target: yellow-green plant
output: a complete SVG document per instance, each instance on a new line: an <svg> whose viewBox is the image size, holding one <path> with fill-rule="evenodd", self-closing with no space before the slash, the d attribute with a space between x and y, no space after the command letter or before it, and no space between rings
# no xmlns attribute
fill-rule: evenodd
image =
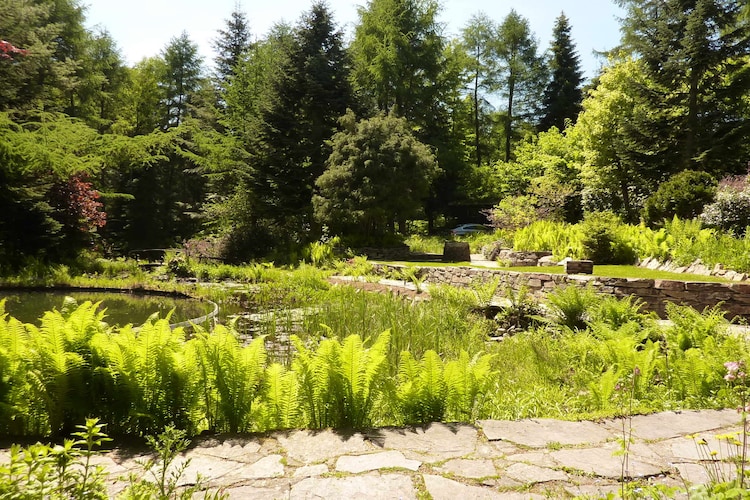
<svg viewBox="0 0 750 500"><path fill-rule="evenodd" d="M214 423L214 430L225 430L233 433L253 431L252 411L255 403L260 396L266 357L263 337L257 337L246 346L241 346L236 333L218 324L211 333L201 331L195 340L195 346L198 353L198 362L202 375L203 396L210 422Z"/></svg>
<svg viewBox="0 0 750 500"><path fill-rule="evenodd" d="M130 325L96 338L96 351L103 364L102 373L105 386L113 389L112 405L118 410L112 415L111 428L124 427L123 431L149 433L171 424L192 431L197 428L199 394L198 379L194 374L199 372L194 351L185 347L185 333L183 328L170 329L169 318L159 319L155 313L149 320L136 330ZM124 403L129 409L123 408Z"/></svg>
<svg viewBox="0 0 750 500"><path fill-rule="evenodd" d="M38 420L39 429L54 433L71 432L76 422L86 417L82 410L89 405L81 404L80 399L93 397L88 390L88 376L91 372L85 368L91 361L88 349L88 343L93 336L101 331L104 312L97 310L99 303L86 302L77 307L69 301L62 311L49 311L44 314L39 327L28 323L25 327L29 332L30 345L27 351L26 368L32 408L36 407L36 414L46 416L46 421Z"/></svg>
<svg viewBox="0 0 750 500"><path fill-rule="evenodd" d="M292 340L297 352L293 362L293 370L297 376L306 417L310 426L315 428L331 426L349 428L360 428L370 424L373 405L383 388L386 354L391 333L386 331L380 334L371 347L367 348L359 335L350 335L341 343L333 339L324 339L317 346L314 351L306 347L298 337L293 336Z"/></svg>
<svg viewBox="0 0 750 500"><path fill-rule="evenodd" d="M591 312L600 299L590 287L584 288L573 286L567 286L563 287L559 287L547 296L547 300L549 307L549 313L554 323L562 327L572 330L584 330L587 326Z"/></svg>
<svg viewBox="0 0 750 500"><path fill-rule="evenodd" d="M261 420L261 427L267 429L288 429L299 425L301 413L300 400L300 390L298 380L295 372L289 370L283 365L279 363L273 363L266 369L264 391L259 413Z"/></svg>

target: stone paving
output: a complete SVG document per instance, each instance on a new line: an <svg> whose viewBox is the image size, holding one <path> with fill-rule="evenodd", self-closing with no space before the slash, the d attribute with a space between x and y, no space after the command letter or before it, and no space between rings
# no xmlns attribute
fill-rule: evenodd
<svg viewBox="0 0 750 500"><path fill-rule="evenodd" d="M436 423L423 427L385 428L352 433L300 430L277 432L254 436L213 436L197 438L177 460L175 465L190 461L180 481L184 485L194 484L199 473L210 489L223 491L232 499L417 499L432 498L436 500L478 499L601 498L612 492L618 495L622 476L654 484L681 486L707 482L707 477L694 441L685 435L699 433L718 450L714 435L740 430L739 415L733 410L704 410L661 413L624 419L572 422L550 419L531 419L519 421L481 420L474 425ZM110 473L109 491L113 496L125 486L124 477L131 471L139 471L136 460L147 458L142 452L118 448L98 458ZM626 470L620 452L623 433L632 435Z"/></svg>

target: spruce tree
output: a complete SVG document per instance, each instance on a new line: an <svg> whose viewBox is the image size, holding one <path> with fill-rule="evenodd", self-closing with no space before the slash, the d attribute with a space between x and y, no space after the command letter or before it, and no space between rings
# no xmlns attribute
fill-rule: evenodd
<svg viewBox="0 0 750 500"><path fill-rule="evenodd" d="M190 101L194 93L198 90L201 78L202 68L202 59L198 53L198 46L191 41L187 33L183 31L179 37L172 38L170 42L164 50L162 55L165 62L165 72L160 83L164 91L166 111L165 115L164 128L178 126L186 118Z"/></svg>
<svg viewBox="0 0 750 500"><path fill-rule="evenodd" d="M543 109L544 115L539 125L540 131L546 131L554 126L563 131L567 120L574 123L581 108L582 94L581 85L583 80L579 57L570 35L571 27L568 18L562 13L557 19L553 32L552 52L549 64L551 72L551 80L545 90L543 100Z"/></svg>
<svg viewBox="0 0 750 500"><path fill-rule="evenodd" d="M741 2L725 0L619 0L619 4L628 9L623 28L623 48L644 62L647 79L645 84L633 83L631 93L643 101L649 112L638 116L628 137L635 161L642 167L656 169L661 175L652 182L658 182L677 172L688 169L708 171L718 175L743 171L746 166L750 128L746 107L748 83L746 64L750 41L750 23L743 19Z"/></svg>
<svg viewBox="0 0 750 500"><path fill-rule="evenodd" d="M338 119L353 105L351 88L349 82L349 63L343 44L343 34L335 26L330 11L324 3L316 3L301 19L293 33L293 43L278 48L289 50L275 75L267 99L261 104L259 133L252 151L254 155L252 187L257 218L265 219L272 228L279 242L305 239L304 232L310 230L312 219L312 199L315 182L325 169L325 161L331 152L328 142L338 128Z"/></svg>
<svg viewBox="0 0 750 500"><path fill-rule="evenodd" d="M235 5L234 11L231 14L229 19L225 20L226 28L218 30L218 35L213 44L216 54L214 61L216 66L215 70L218 83L220 88L224 89L228 81L235 73L235 68L240 61L243 55L252 47L251 38L251 34L246 14L240 10L239 5Z"/></svg>

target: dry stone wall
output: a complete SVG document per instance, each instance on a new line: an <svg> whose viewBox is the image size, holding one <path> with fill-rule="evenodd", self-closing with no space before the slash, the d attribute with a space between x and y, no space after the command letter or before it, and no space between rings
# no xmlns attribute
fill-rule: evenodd
<svg viewBox="0 0 750 500"><path fill-rule="evenodd" d="M427 284L448 284L458 286L470 286L473 281L480 280L484 282L499 278L502 289L509 285L515 292L524 286L537 298L542 298L558 287L571 286L590 286L599 293L612 295L621 298L628 296L634 296L643 300L646 310L655 312L661 317L665 317L666 302L690 306L700 311L719 305L726 311L728 320L738 316L750 320L750 283L715 283L658 279L618 278L607 278L584 275L566 275L541 273L524 273L502 270L482 269L467 267L423 267L420 274Z"/></svg>

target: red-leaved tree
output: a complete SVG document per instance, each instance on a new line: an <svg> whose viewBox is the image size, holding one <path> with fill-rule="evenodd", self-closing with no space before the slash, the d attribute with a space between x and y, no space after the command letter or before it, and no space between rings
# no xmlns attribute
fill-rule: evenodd
<svg viewBox="0 0 750 500"><path fill-rule="evenodd" d="M0 59L5 59L7 60L12 59L16 56L24 56L28 55L28 50L18 48L11 44L11 43L4 40L0 40Z"/></svg>
<svg viewBox="0 0 750 500"><path fill-rule="evenodd" d="M94 242L92 237L96 230L106 224L106 213L102 210L103 204L98 201L100 195L98 191L94 189L86 174L77 174L64 181L56 183L50 191L50 198L51 204L55 210L55 219L63 226L62 231L66 239L67 250L77 250L82 246L89 246Z"/></svg>

